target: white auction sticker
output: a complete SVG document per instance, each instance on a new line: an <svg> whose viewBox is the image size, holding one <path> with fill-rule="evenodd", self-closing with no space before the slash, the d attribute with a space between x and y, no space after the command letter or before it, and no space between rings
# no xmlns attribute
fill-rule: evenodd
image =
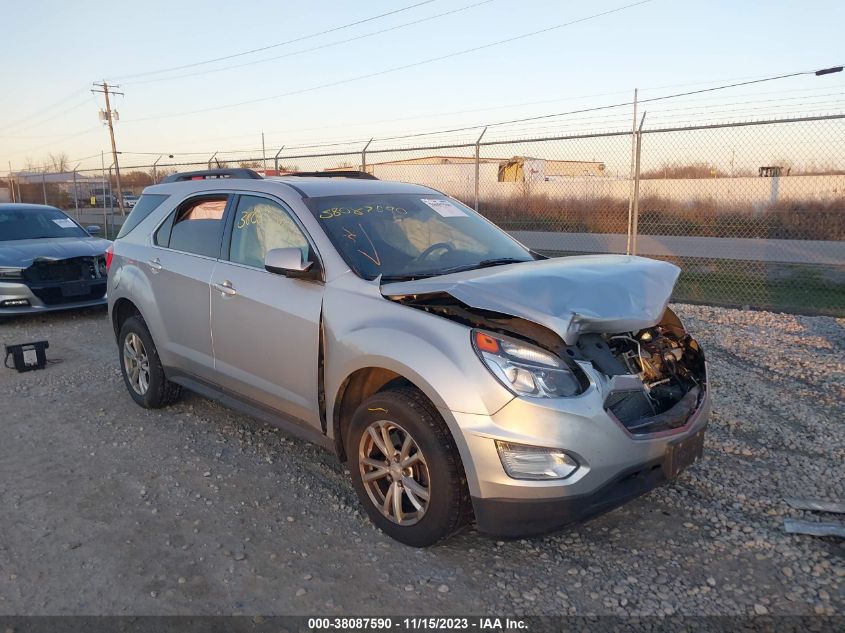
<svg viewBox="0 0 845 633"><path fill-rule="evenodd" d="M53 219L53 222L62 228L73 228L76 226L74 222L67 218L62 218L58 219Z"/></svg>
<svg viewBox="0 0 845 633"><path fill-rule="evenodd" d="M422 202L431 208L442 217L466 217L467 215L464 211L449 201L441 199L421 199Z"/></svg>
<svg viewBox="0 0 845 633"><path fill-rule="evenodd" d="M23 360L25 365L30 366L38 364L37 353L35 349L23 349Z"/></svg>

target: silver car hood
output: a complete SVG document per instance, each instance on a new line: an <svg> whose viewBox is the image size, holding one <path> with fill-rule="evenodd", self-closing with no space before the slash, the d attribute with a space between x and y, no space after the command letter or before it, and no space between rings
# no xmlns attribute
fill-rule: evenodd
<svg viewBox="0 0 845 633"><path fill-rule="evenodd" d="M559 334L567 344L575 344L580 333L594 332L615 333L639 330L657 324L665 311L680 271L679 267L667 262L626 255L597 255L556 258L467 271L411 281L383 284L380 289L384 296L394 298L402 296L446 293L470 307L502 313L526 319L542 325Z"/></svg>
<svg viewBox="0 0 845 633"><path fill-rule="evenodd" d="M92 237L68 237L64 238L52 238L6 241L0 240L0 266L28 268L36 258L51 261L83 256L98 256L103 254L110 243L108 240Z"/></svg>

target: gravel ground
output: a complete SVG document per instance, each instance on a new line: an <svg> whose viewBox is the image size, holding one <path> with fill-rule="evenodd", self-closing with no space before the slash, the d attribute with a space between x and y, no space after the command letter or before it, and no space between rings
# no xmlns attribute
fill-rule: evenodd
<svg viewBox="0 0 845 633"><path fill-rule="evenodd" d="M784 534L783 518L843 519L792 510L782 500L794 496L845 500L845 319L794 316L694 306L676 306L708 354L716 401L704 460L677 481L593 521L546 538L501 542L468 530L445 544L426 550L409 549L383 536L363 517L344 469L327 453L199 397L188 394L177 406L152 413L133 404L120 379L115 343L103 310L16 319L0 324L0 344L49 338L49 357L64 361L37 372L0 371L0 615L23 614L484 614L845 614L845 545L842 540Z"/></svg>

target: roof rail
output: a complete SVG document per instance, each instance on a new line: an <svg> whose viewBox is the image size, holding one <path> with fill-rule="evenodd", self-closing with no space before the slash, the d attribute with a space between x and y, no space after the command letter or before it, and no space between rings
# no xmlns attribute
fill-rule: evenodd
<svg viewBox="0 0 845 633"><path fill-rule="evenodd" d="M360 179L379 180L374 175L367 172L356 170L335 170L333 171L295 172L280 174L282 176L307 177L345 178Z"/></svg>
<svg viewBox="0 0 845 633"><path fill-rule="evenodd" d="M176 173L168 176L160 182L164 183L181 182L195 180L226 178L245 179L262 179L262 176L252 169L242 168L234 168L230 169L214 169Z"/></svg>

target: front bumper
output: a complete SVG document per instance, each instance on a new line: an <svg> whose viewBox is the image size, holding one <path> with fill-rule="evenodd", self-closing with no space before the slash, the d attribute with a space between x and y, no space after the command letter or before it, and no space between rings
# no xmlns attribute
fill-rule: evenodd
<svg viewBox="0 0 845 633"><path fill-rule="evenodd" d="M631 468L592 493L549 499L486 499L471 497L477 523L481 531L495 536L510 537L535 536L552 532L572 523L585 520L616 508L635 498L644 494L667 481L662 466L662 459Z"/></svg>
<svg viewBox="0 0 845 633"><path fill-rule="evenodd" d="M0 317L5 316L33 314L51 311L74 309L106 305L107 299L105 292L106 288L106 278L92 280L65 282L54 282L29 285L25 282L0 282ZM7 301L17 301L26 300L29 305L3 305ZM63 290L72 287L74 291Z"/></svg>
<svg viewBox="0 0 845 633"><path fill-rule="evenodd" d="M615 508L667 481L664 465L668 446L706 430L710 408L709 390L704 391L698 404L684 426L672 432L633 436L603 408L604 395L594 384L588 391L575 398L542 401L516 398L491 417L450 412L461 430L457 440L464 464L479 530L490 534L513 537L546 533ZM581 467L567 479L532 481L510 478L504 470L494 440L562 449L577 459Z"/></svg>

